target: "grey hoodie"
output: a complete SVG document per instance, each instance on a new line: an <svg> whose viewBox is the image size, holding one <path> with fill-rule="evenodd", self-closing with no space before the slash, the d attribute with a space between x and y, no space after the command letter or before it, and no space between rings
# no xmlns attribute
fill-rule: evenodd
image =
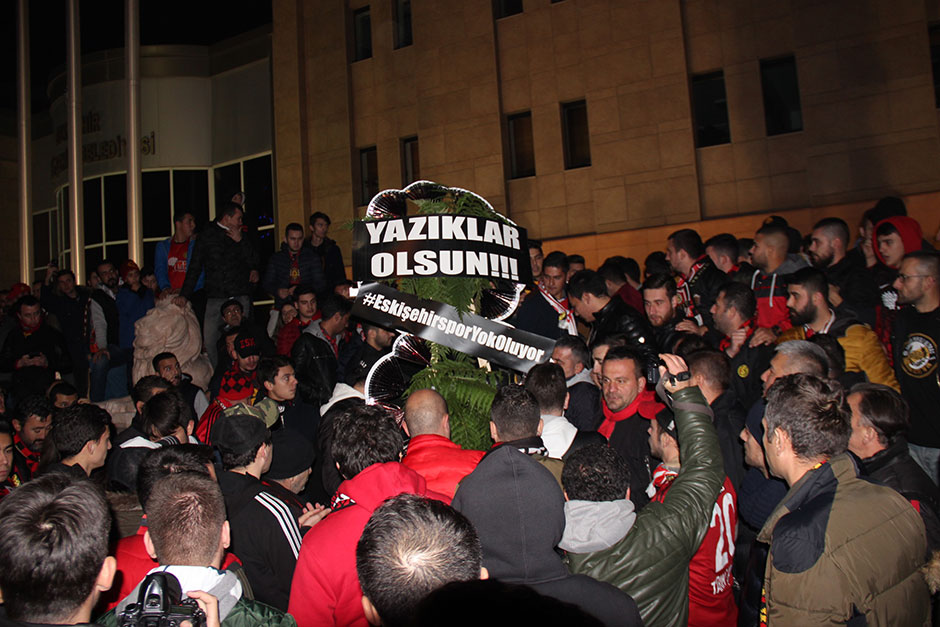
<svg viewBox="0 0 940 627"><path fill-rule="evenodd" d="M577 500L566 501L565 512L566 524L562 538L558 545L561 549L575 553L587 553L607 549L622 539L632 528L636 520L635 508L633 502L627 499L613 501L603 501L597 502Z"/></svg>

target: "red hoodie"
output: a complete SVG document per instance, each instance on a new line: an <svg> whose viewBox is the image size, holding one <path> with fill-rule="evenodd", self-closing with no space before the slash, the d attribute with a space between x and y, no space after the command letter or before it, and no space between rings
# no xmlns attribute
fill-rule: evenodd
<svg viewBox="0 0 940 627"><path fill-rule="evenodd" d="M460 481L474 470L485 452L474 450L465 450L444 436L433 434L416 435L410 440L406 456L401 460L403 464L422 475L426 479L429 488L453 498Z"/></svg>
<svg viewBox="0 0 940 627"><path fill-rule="evenodd" d="M451 499L428 489L425 478L397 461L371 465L351 479L346 480L339 485L332 512L305 534L293 578L288 611L296 620L299 627L310 627L326 625L368 627L361 603L362 592L358 580L355 561L356 546L364 528L374 510L386 499L404 492L427 496L449 504Z"/></svg>
<svg viewBox="0 0 940 627"><path fill-rule="evenodd" d="M880 253L876 235L878 228L883 224L888 223L893 225L897 229L903 244L905 254L922 249L922 231L920 225L915 219L905 216L892 216L881 221L875 226L872 232L872 243L874 252L878 260L882 263L886 265L885 261Z"/></svg>

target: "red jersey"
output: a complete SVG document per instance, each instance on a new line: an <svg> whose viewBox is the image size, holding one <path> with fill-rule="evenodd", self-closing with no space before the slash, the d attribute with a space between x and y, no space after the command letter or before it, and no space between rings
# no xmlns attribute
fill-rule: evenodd
<svg viewBox="0 0 940 627"><path fill-rule="evenodd" d="M189 240L182 242L171 241L167 261L168 266L167 271L171 289L178 290L182 287L188 269Z"/></svg>
<svg viewBox="0 0 940 627"><path fill-rule="evenodd" d="M693 627L714 627L737 624L737 609L733 596L732 564L734 555L737 523L736 494L730 480L726 477L713 509L708 529L700 546L689 565L689 613L688 626ZM661 464L654 473L653 484L657 490L651 500L662 502L677 473Z"/></svg>

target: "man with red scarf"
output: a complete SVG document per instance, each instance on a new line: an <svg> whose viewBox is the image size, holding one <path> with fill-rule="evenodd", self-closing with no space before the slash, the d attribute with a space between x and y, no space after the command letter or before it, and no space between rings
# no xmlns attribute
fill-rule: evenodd
<svg viewBox="0 0 940 627"><path fill-rule="evenodd" d="M711 310L714 320L715 328L723 337L717 348L725 353L731 361L731 388L744 408L749 408L761 397L762 391L761 375L767 368L774 351L773 346L765 344L751 346L750 340L755 330L755 316L757 308L757 302L754 292L746 285L730 280L719 289L717 299Z"/></svg>
<svg viewBox="0 0 940 627"><path fill-rule="evenodd" d="M22 399L17 406L17 417L11 421L15 432L13 439L14 448L13 455L13 465L10 478L15 486L33 479L38 469L43 444L52 427L52 405L44 395L34 395Z"/></svg>
<svg viewBox="0 0 940 627"><path fill-rule="evenodd" d="M597 431L608 438L610 446L617 451L630 467L630 499L638 510L649 502L646 489L651 480L649 441L647 431L649 424L646 419L652 419L660 411L666 411L665 406L658 402L654 392L646 389L646 356L628 347L610 348L604 359L601 378L603 397L602 407L604 419Z"/></svg>
<svg viewBox="0 0 940 627"><path fill-rule="evenodd" d="M32 394L43 394L48 386L55 378L55 372L66 374L72 372L72 363L64 338L60 332L46 324L39 300L30 294L19 299L14 306L18 325L9 332L0 355L0 372L13 372L12 382L17 394L20 398Z"/></svg>

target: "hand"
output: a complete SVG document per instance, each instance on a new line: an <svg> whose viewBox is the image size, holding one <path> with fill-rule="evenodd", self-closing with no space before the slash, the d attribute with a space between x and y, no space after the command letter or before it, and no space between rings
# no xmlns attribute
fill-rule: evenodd
<svg viewBox="0 0 940 627"><path fill-rule="evenodd" d="M703 337L709 329L705 326L700 326L690 319L685 319L676 324L676 330L695 334Z"/></svg>
<svg viewBox="0 0 940 627"><path fill-rule="evenodd" d="M300 527L312 527L328 515L331 510L320 504L314 505L308 502L304 508L302 513L298 521Z"/></svg>
<svg viewBox="0 0 940 627"><path fill-rule="evenodd" d="M44 283L48 285L51 285L53 281L53 277L55 273L58 269L54 264L51 263L47 266Z"/></svg>
<svg viewBox="0 0 940 627"><path fill-rule="evenodd" d="M197 603L206 615L206 627L221 627L219 614L218 599L214 596L206 592L197 590L185 592L187 596L197 601ZM190 621L183 621L180 627L192 627Z"/></svg>
<svg viewBox="0 0 940 627"><path fill-rule="evenodd" d="M231 226L225 233L236 243L241 241L243 233L239 227Z"/></svg>
<svg viewBox="0 0 940 627"><path fill-rule="evenodd" d="M691 381L687 379L683 381L677 380L671 381L669 375L675 376L684 373L688 374L689 370L687 365L683 359L677 355L667 354L660 354L659 356L666 366L659 366L660 376L663 382L664 387L667 392L672 393L691 386Z"/></svg>
<svg viewBox="0 0 940 627"><path fill-rule="evenodd" d="M41 354L32 359L32 365L38 366L44 368L48 366L48 361L45 355Z"/></svg>
<svg viewBox="0 0 940 627"><path fill-rule="evenodd" d="M177 295L172 297L172 303L184 309L187 302L188 302L186 298L181 295Z"/></svg>
<svg viewBox="0 0 940 627"><path fill-rule="evenodd" d="M249 275L249 282L252 283L258 283L259 281L259 274L257 270L251 270L251 271Z"/></svg>
<svg viewBox="0 0 940 627"><path fill-rule="evenodd" d="M106 358L110 359L110 354L106 349L102 349L95 353L92 358L92 361L97 362L101 361L101 360Z"/></svg>
<svg viewBox="0 0 940 627"><path fill-rule="evenodd" d="M762 345L768 345L773 343L776 341L777 335L771 328L757 328L754 332L749 343L749 347L756 347Z"/></svg>
<svg viewBox="0 0 940 627"><path fill-rule="evenodd" d="M747 339L747 328L739 328L732 333L730 337L731 343L728 349L726 349L726 353L730 359L737 355Z"/></svg>
<svg viewBox="0 0 940 627"><path fill-rule="evenodd" d="M830 304L834 307L840 306L844 301L844 300L841 296L840 288L834 284L830 284L828 292Z"/></svg>

